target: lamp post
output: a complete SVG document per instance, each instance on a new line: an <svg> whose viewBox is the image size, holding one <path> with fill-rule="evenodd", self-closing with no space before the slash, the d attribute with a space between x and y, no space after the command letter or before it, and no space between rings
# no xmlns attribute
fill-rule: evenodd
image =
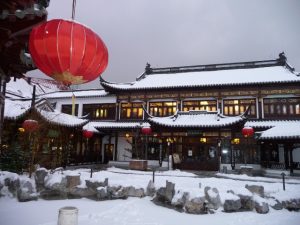
<svg viewBox="0 0 300 225"><path fill-rule="evenodd" d="M250 151L249 141L249 137L253 136L254 134L254 129L251 127L245 127L242 129L242 133L245 138L246 138L247 142L248 151ZM247 156L246 158L247 152L245 152L244 157L244 163L247 164Z"/></svg>

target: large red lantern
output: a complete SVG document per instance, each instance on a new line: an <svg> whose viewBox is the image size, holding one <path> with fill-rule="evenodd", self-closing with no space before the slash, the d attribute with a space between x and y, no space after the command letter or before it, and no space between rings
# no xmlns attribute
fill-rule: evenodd
<svg viewBox="0 0 300 225"><path fill-rule="evenodd" d="M37 130L38 130L39 126L38 121L29 119L27 120L25 120L22 124L22 128L24 128L26 132L33 132Z"/></svg>
<svg viewBox="0 0 300 225"><path fill-rule="evenodd" d="M93 135L93 131L85 130L83 130L83 136L88 139L92 137Z"/></svg>
<svg viewBox="0 0 300 225"><path fill-rule="evenodd" d="M141 130L142 134L146 135L150 135L152 132L152 131L151 127L145 126L144 128L143 126Z"/></svg>
<svg viewBox="0 0 300 225"><path fill-rule="evenodd" d="M47 75L67 85L85 83L96 79L105 69L108 63L108 52L104 43L97 34L90 29L73 21L69 21L60 19L55 19L34 27L30 35L29 44L29 51L36 66Z"/></svg>
<svg viewBox="0 0 300 225"><path fill-rule="evenodd" d="M251 127L245 127L242 129L242 133L244 137L249 137L253 136L254 132L254 129Z"/></svg>

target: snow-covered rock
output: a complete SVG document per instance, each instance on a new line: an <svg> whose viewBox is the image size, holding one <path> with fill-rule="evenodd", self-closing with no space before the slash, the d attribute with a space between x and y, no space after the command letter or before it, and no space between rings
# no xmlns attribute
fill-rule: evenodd
<svg viewBox="0 0 300 225"><path fill-rule="evenodd" d="M198 198L194 198L190 200L189 200L186 202L184 207L187 213L194 214L203 214L207 213L206 203L205 201L205 197L196 197Z"/></svg>
<svg viewBox="0 0 300 225"><path fill-rule="evenodd" d="M35 173L34 177L35 179L36 185L38 190L42 190L40 189L44 188L45 180L45 178L48 174L48 170L44 168L40 168L36 170Z"/></svg>
<svg viewBox="0 0 300 225"><path fill-rule="evenodd" d="M140 197L140 198L145 196L145 193L143 188L136 188L132 186L128 186L130 187L126 187L126 192L128 197Z"/></svg>
<svg viewBox="0 0 300 225"><path fill-rule="evenodd" d="M247 188L251 193L256 194L262 197L264 197L264 187L260 185L250 185L246 184L245 186L246 190Z"/></svg>
<svg viewBox="0 0 300 225"><path fill-rule="evenodd" d="M233 192L229 191L225 194L224 192L222 197L224 202L223 207L225 212L232 212L239 211L241 208L242 207L240 198L232 193Z"/></svg>
<svg viewBox="0 0 300 225"><path fill-rule="evenodd" d="M207 200L209 204L208 203L208 207L209 209L213 209L217 210L221 205L221 201L220 197L219 192L216 188L206 187L204 189L205 197Z"/></svg>
<svg viewBox="0 0 300 225"><path fill-rule="evenodd" d="M182 209L186 203L189 199L190 197L189 193L182 190L178 190L175 194L172 200L171 205L177 208L178 209Z"/></svg>
<svg viewBox="0 0 300 225"><path fill-rule="evenodd" d="M108 186L108 178L105 178L105 180L103 182L98 180L93 179L92 181L92 179L88 180L85 180L86 184L86 186L92 190L96 191L97 189L97 188L101 187L105 187Z"/></svg>
<svg viewBox="0 0 300 225"><path fill-rule="evenodd" d="M155 194L155 188L154 184L152 180L150 180L147 186L146 191L146 195L149 196L153 197Z"/></svg>

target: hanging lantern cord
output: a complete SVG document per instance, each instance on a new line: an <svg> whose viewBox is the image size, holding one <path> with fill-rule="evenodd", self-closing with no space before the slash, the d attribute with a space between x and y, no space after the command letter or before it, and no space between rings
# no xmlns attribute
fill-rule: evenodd
<svg viewBox="0 0 300 225"><path fill-rule="evenodd" d="M72 20L76 19L75 18L75 12L76 4L76 0L73 0L72 9Z"/></svg>

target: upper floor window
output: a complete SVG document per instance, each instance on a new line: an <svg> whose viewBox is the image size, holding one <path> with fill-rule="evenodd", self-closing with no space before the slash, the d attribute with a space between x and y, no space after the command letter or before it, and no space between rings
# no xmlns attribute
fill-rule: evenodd
<svg viewBox="0 0 300 225"><path fill-rule="evenodd" d="M61 112L64 113L72 115L72 104L63 104L61 107ZM78 113L78 104L75 104L75 114L77 117Z"/></svg>
<svg viewBox="0 0 300 225"><path fill-rule="evenodd" d="M294 116L299 117L300 115L300 98L274 98L270 99L264 99L263 103L264 117L269 117L267 118L273 117L277 117Z"/></svg>
<svg viewBox="0 0 300 225"><path fill-rule="evenodd" d="M84 104L83 107L83 116L88 115L88 118L91 119L96 119L111 120L115 120L116 110L116 106L117 105L108 103L106 104Z"/></svg>
<svg viewBox="0 0 300 225"><path fill-rule="evenodd" d="M176 113L177 107L177 102L175 101L172 101L168 102L150 102L149 105L149 111L152 116L162 117L167 116L173 115Z"/></svg>
<svg viewBox="0 0 300 225"><path fill-rule="evenodd" d="M217 101L215 100L193 100L191 101L184 101L183 104L183 111L198 110L215 111L217 111Z"/></svg>
<svg viewBox="0 0 300 225"><path fill-rule="evenodd" d="M121 109L120 118L123 119L143 119L143 109L142 107L143 103L121 103Z"/></svg>
<svg viewBox="0 0 300 225"><path fill-rule="evenodd" d="M249 106L250 106L249 117L256 117L256 108L255 99L232 99L228 100L223 100L223 108L224 106L223 114L226 115L231 116L235 116L240 115L246 111Z"/></svg>

